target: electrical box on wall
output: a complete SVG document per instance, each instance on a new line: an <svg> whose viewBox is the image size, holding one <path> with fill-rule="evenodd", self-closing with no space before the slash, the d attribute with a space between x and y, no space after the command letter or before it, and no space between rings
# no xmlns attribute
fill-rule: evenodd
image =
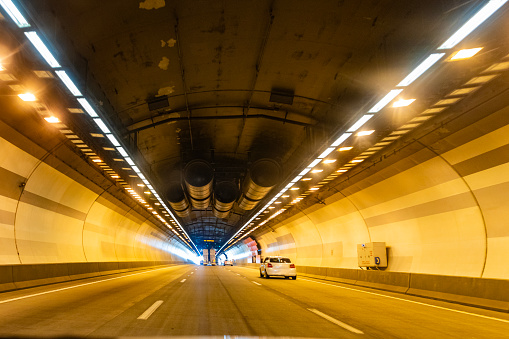
<svg viewBox="0 0 509 339"><path fill-rule="evenodd" d="M387 267L387 255L386 246L385 242L370 242L372 243L357 244L358 260L358 267Z"/></svg>

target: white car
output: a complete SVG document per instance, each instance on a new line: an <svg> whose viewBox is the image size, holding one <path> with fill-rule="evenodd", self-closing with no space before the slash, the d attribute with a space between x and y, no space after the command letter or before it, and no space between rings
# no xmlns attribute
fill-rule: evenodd
<svg viewBox="0 0 509 339"><path fill-rule="evenodd" d="M297 274L295 264L293 264L289 258L278 256L269 256L264 259L260 266L260 277L268 278L272 276L282 276L287 279L290 278L297 279Z"/></svg>
<svg viewBox="0 0 509 339"><path fill-rule="evenodd" d="M226 266L228 265L233 266L233 264L231 260L225 260L223 265Z"/></svg>

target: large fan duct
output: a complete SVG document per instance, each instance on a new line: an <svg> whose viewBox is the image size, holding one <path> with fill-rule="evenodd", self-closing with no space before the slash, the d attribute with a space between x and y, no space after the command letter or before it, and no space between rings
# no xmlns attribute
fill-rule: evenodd
<svg viewBox="0 0 509 339"><path fill-rule="evenodd" d="M270 159L261 159L253 163L245 180L244 187L244 193L239 203L239 207L245 210L252 210L279 181L280 179L280 167L276 162Z"/></svg>
<svg viewBox="0 0 509 339"><path fill-rule="evenodd" d="M190 197L191 203L194 209L205 209L209 206L212 194L213 176L213 169L206 161L200 160L196 160L189 163L186 166L184 170L184 180Z"/></svg>
<svg viewBox="0 0 509 339"><path fill-rule="evenodd" d="M167 198L171 207L175 211L176 215L182 218L189 216L191 209L188 202L187 198L185 196L182 186L180 182L172 182L167 192Z"/></svg>
<svg viewBox="0 0 509 339"><path fill-rule="evenodd" d="M225 182L220 182L215 185L214 194L214 206L213 211L214 215L218 218L227 218L238 196L239 192L238 188L236 184L232 182L224 181Z"/></svg>

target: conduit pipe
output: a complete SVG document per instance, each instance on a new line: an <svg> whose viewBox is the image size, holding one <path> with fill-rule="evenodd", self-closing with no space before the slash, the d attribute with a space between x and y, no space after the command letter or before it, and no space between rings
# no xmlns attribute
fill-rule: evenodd
<svg viewBox="0 0 509 339"><path fill-rule="evenodd" d="M228 181L223 181L225 182L220 182L215 185L214 194L214 206L213 211L214 215L218 218L227 218L239 194L239 190L236 184Z"/></svg>
<svg viewBox="0 0 509 339"><path fill-rule="evenodd" d="M280 180L280 173L281 171L278 163L270 159L260 159L253 163L244 182L244 186L243 195L239 202L239 207L245 210L252 210L269 192Z"/></svg>
<svg viewBox="0 0 509 339"><path fill-rule="evenodd" d="M189 216L190 212L190 206L180 182L171 183L167 193L167 198L170 205L175 212L177 216L183 218Z"/></svg>
<svg viewBox="0 0 509 339"><path fill-rule="evenodd" d="M194 209L206 209L210 204L212 194L213 176L213 169L206 161L200 160L194 160L186 165L184 172L184 179L186 187L190 197L191 204Z"/></svg>

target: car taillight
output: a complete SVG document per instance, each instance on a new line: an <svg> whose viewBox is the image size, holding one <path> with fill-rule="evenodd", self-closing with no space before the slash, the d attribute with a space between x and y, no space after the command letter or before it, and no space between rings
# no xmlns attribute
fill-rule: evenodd
<svg viewBox="0 0 509 339"><path fill-rule="evenodd" d="M295 268L295 264L290 264L290 268Z"/></svg>
<svg viewBox="0 0 509 339"><path fill-rule="evenodd" d="M270 268L272 268L273 267L271 263L268 263L267 267Z"/></svg>

